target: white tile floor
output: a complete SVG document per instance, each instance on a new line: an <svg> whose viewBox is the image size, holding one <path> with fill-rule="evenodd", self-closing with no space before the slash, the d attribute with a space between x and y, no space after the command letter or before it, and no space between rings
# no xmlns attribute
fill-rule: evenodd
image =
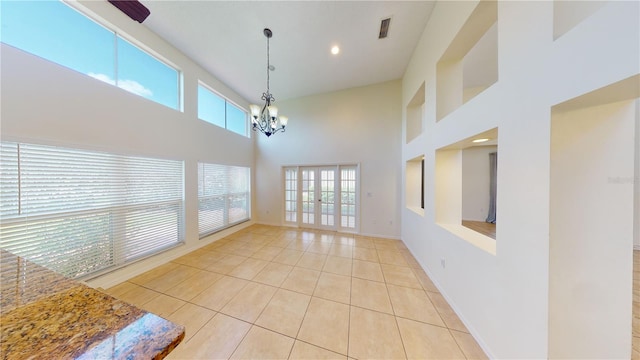
<svg viewBox="0 0 640 360"><path fill-rule="evenodd" d="M112 295L185 326L187 334L181 344L169 355L168 359L241 359L466 359L486 359L485 355L401 241L326 232L255 225L107 290Z"/></svg>

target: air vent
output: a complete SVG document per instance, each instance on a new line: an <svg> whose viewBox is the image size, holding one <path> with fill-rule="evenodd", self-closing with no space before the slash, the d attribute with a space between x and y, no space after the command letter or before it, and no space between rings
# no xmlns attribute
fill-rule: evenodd
<svg viewBox="0 0 640 360"><path fill-rule="evenodd" d="M386 18L381 21L381 24L379 34L379 39L382 39L387 37L391 18Z"/></svg>

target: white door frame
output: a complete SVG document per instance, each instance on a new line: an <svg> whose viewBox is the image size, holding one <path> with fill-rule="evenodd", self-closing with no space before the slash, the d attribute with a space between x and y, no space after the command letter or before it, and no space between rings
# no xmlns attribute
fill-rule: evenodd
<svg viewBox="0 0 640 360"><path fill-rule="evenodd" d="M284 223L301 227L316 229L359 233L359 204L360 200L359 191L359 164L346 164L344 165L304 166L289 166L283 167L284 185ZM354 169L355 181L351 179L351 186L355 185L355 203L342 204L343 192L341 186L343 185L342 172L345 168ZM342 211L343 205L350 205L351 220L347 226L343 227ZM288 171L296 171L295 189L288 189L287 184L287 179L284 175ZM291 213L291 203L287 208L287 202L292 200L287 198L292 196L291 191L296 192L295 221ZM322 179L323 171L330 171L324 175L333 174L333 179ZM328 194L327 190L332 186L334 192ZM329 205L325 202L331 198L333 202ZM325 187L324 192L321 186ZM324 208L325 214L322 213Z"/></svg>

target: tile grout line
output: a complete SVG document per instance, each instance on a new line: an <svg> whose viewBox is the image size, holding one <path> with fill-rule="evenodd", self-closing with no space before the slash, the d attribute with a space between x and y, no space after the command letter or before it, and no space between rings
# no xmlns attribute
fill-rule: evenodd
<svg viewBox="0 0 640 360"><path fill-rule="evenodd" d="M466 359L468 359L468 357L467 355L458 342L458 341L454 335L453 337L452 329L448 328L449 335L452 337L458 348L465 358Z"/></svg>
<svg viewBox="0 0 640 360"><path fill-rule="evenodd" d="M398 318L404 318L406 317L396 315L396 310L391 299L388 286L390 285L383 270L381 271L387 295L391 304L393 314L389 314L381 311L365 308L360 306L352 305L353 283L354 277L360 279L360 277L354 276L354 260L364 261L377 264L382 268L382 262L380 262L380 251L392 251L401 253L402 249L395 248L391 248L387 246L382 246L378 249L374 241L372 248L362 248L365 249L371 249L375 251L379 261L377 262L361 259L355 259L355 242L337 244L332 237L331 242L330 249L335 247L334 245L351 246L351 257L336 255L331 255L331 250L327 253L319 253L308 250L314 242L325 243L326 240L314 239L302 250L295 248L283 247L271 245L276 240L286 240L286 238L280 238L275 235L276 239L271 241L263 241L260 247L255 250L247 249L251 254L237 252L232 254L231 251L236 251L244 245L237 246L229 246L229 252L221 251L216 248L212 249L195 249L210 252L216 252L225 256L232 255L246 258L239 264L234 266L225 273L213 271L206 268L202 268L195 265L180 263L173 260L171 262L180 267L184 267L198 270L213 274L220 275L221 277L212 282L208 287L199 292L190 299L186 300L180 298L128 280L124 282L151 291L157 295L143 303L141 307L161 295L166 296L184 303L166 316L169 317L188 304L209 310L213 312L213 316L192 334L185 344L189 343L193 337L197 335L210 321L220 314L227 316L252 325L293 339L294 343L289 352L289 358L291 355L296 341L300 341L331 352L335 354L335 351L298 339L304 320L307 316L311 301L314 297L325 300L340 303L342 302L315 296L319 283L320 277L323 273L332 274L336 274L329 271L323 271L330 256L334 256L345 259L350 259L351 263L349 304L349 313L347 339L347 357L349 356L351 327L351 312L353 306L383 314L394 316L395 323L402 342L404 352L406 358L408 356L404 342L399 330ZM276 289L265 306L260 312L253 322L249 322L207 307L192 302L192 300L201 294L225 276L236 279L247 281L239 290L238 293L247 287L249 281L260 285L272 287ZM271 303L276 292L281 289L305 295L311 297L305 310L303 318L294 337L279 332L259 325L255 323L260 317ZM318 276L315 280L314 288L311 295L294 290L282 288L282 284L286 281L296 267L302 269L318 272ZM285 265L291 267L286 274L283 281L277 286L270 284L263 283L253 280L271 264ZM249 259L258 260L266 262L265 266L260 269L251 279L242 278L230 275L229 274ZM313 254L325 257L320 271L300 266L298 266L302 258L306 254ZM285 264L273 261L277 257L285 250L297 251L301 253L300 257L296 260L295 264ZM427 296L445 327L421 321L407 318L407 319L434 326L448 329L448 333L453 337L456 344L464 356L467 357L459 343L453 335L453 329L449 328L444 319L442 314L434 304L431 296ZM273 256L271 260L266 260L263 258L253 258L255 254L267 246L276 247L281 249L279 253ZM419 275L415 272L418 270L411 266L410 261L403 257L406 264L400 265L383 263L389 265L409 268L412 274L419 280ZM246 240L249 236L236 239L231 239L220 247L230 244L235 244L242 243L246 245L251 243L251 239ZM170 288L165 291L167 291L199 275L195 274L175 284ZM226 306L239 295L236 294L228 301L221 305L221 309ZM247 336L248 331L240 341L232 353L232 356ZM422 291L429 295L430 291L419 281ZM411 289L415 289L414 287L394 284L396 286ZM167 274L165 273L151 279L150 282ZM303 239L295 239L289 241L287 246L290 246L294 241ZM379 282L376 280L366 279L362 279L365 280ZM131 289L122 295L135 290Z"/></svg>
<svg viewBox="0 0 640 360"><path fill-rule="evenodd" d="M393 313L394 323L396 324L396 328L402 344L403 350L405 357L405 359L408 359L408 356L405 344L403 343L405 342L402 336L399 325L395 307L391 298L388 286L389 285L386 281L386 279L384 276L384 271L383 273L383 277L385 280L384 285L385 283L385 287L389 301L391 305Z"/></svg>

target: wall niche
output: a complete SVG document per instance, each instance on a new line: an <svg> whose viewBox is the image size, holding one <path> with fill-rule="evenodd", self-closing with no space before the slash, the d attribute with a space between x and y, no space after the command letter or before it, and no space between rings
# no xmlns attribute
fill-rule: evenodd
<svg viewBox="0 0 640 360"><path fill-rule="evenodd" d="M439 60L436 66L436 120L439 121L498 81L498 14L496 1L481 1L470 16Z"/></svg>
<svg viewBox="0 0 640 360"><path fill-rule="evenodd" d="M495 153L495 160L497 165L498 139L498 129L494 128L459 141L436 150L435 171L435 208L436 224L472 244L494 255L496 251L497 227L498 222L488 223L491 192L489 186L491 173L490 153ZM494 185L493 219L497 219L497 201L499 197L499 178L496 166L493 176Z"/></svg>
<svg viewBox="0 0 640 360"><path fill-rule="evenodd" d="M406 107L406 142L407 144L417 137L422 134L424 125L424 114L425 92L425 83L423 82L422 84Z"/></svg>

